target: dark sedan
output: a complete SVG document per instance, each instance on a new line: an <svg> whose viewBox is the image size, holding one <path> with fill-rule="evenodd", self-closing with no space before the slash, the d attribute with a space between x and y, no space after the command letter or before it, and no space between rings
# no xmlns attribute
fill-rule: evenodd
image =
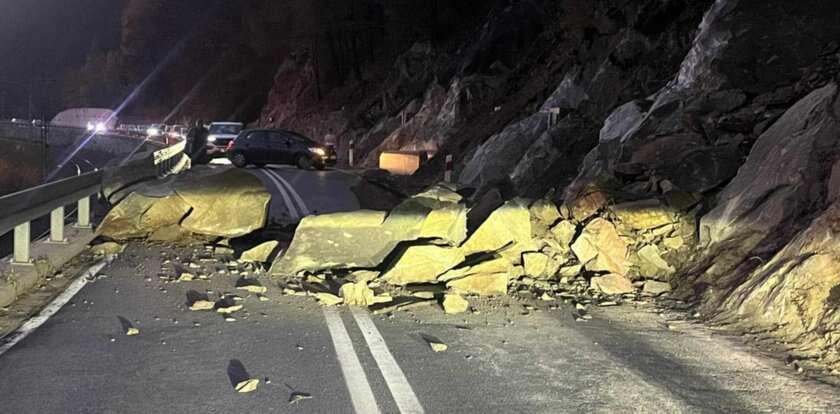
<svg viewBox="0 0 840 414"><path fill-rule="evenodd" d="M229 144L227 151L228 157L234 165L241 168L251 164L261 167L267 164L284 164L295 165L303 170L313 168L322 169L336 164L337 157L334 148L319 144L307 137L291 131L276 129L252 129L243 131Z"/></svg>

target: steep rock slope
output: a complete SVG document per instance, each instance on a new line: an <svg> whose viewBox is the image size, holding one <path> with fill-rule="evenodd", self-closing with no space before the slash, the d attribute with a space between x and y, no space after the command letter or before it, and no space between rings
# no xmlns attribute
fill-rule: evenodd
<svg viewBox="0 0 840 414"><path fill-rule="evenodd" d="M601 127L599 144L587 157L577 178L556 199L572 210L605 211L612 203L654 197L691 209L696 218L697 231L692 251L667 258L680 269L670 282L678 287L680 296L698 305L703 315L721 323L745 329L758 329L791 342L791 351L838 368L835 312L838 306L836 248L836 196L838 148L838 118L837 81L840 68L837 21L840 13L833 5L823 1L775 2L719 0L706 12L692 46L672 80L656 94L620 105Z"/></svg>
<svg viewBox="0 0 840 414"><path fill-rule="evenodd" d="M596 144L598 127L615 104L662 88L688 50L696 23L710 2L658 1L633 2L568 0L559 2L531 0L523 1L497 1L481 18L441 41L423 41L412 44L388 66L374 65L361 81L331 90L320 102L315 98L312 59L288 60L278 72L261 120L277 125L302 129L319 139L328 134L337 135L341 154L352 138L365 166L375 166L382 150L411 150L454 155L464 184L479 187L502 180L513 173L513 183L523 194L538 195L551 187L560 187L575 175L577 160ZM435 157L417 176L430 182L439 177L443 157ZM540 149L554 150L558 147L568 148L543 159ZM555 119L549 128L548 117Z"/></svg>

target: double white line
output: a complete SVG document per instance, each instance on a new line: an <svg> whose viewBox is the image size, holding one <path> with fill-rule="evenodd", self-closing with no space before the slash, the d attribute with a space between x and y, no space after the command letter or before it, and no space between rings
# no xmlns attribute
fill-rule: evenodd
<svg viewBox="0 0 840 414"><path fill-rule="evenodd" d="M357 414L376 414L381 413L366 375L339 313L333 309L324 308L327 325L331 335L341 369L350 394L354 409ZM401 413L423 414L424 411L408 381L367 312L357 309L352 309L353 316L361 331L375 361Z"/></svg>
<svg viewBox="0 0 840 414"><path fill-rule="evenodd" d="M302 218L311 214L310 210L297 191L292 187L290 183L277 172L270 169L260 169L263 173L275 186L282 198L291 218L296 220Z"/></svg>
<svg viewBox="0 0 840 414"><path fill-rule="evenodd" d="M336 352L345 382L349 391L355 412L359 414L380 414L380 410L364 369L355 350L351 339L338 311L324 308L326 321ZM353 316L387 385L400 412L404 414L423 414L424 410L418 400L404 373L389 350L385 341L366 311L352 308ZM298 219L311 214L305 203L296 190L276 171L269 169L261 169L263 173L274 185L281 196L292 219Z"/></svg>

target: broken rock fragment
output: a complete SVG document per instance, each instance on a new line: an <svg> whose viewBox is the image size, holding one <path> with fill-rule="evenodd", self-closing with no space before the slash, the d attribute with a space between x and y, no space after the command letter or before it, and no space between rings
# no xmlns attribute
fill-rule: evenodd
<svg viewBox="0 0 840 414"><path fill-rule="evenodd" d="M465 312L469 309L469 302L460 295L458 294L445 294L444 298L442 302L442 306L446 314L457 314Z"/></svg>
<svg viewBox="0 0 840 414"><path fill-rule="evenodd" d="M459 245L466 239L467 227L467 211L465 205L453 204L429 212L422 224L420 228L418 238L429 238L442 240L452 245Z"/></svg>
<svg viewBox="0 0 840 414"><path fill-rule="evenodd" d="M532 244L530 215L529 210L517 201L510 201L497 209L484 221L462 246L463 253L467 256L473 254L497 251L511 244L511 248L500 254L517 257L528 247Z"/></svg>
<svg viewBox="0 0 840 414"><path fill-rule="evenodd" d="M427 343L434 352L443 352L448 349L448 345L441 340L433 336L429 335L421 334L421 336Z"/></svg>
<svg viewBox="0 0 840 414"><path fill-rule="evenodd" d="M197 300L190 305L190 310L195 311L213 310L215 306L215 303L211 301L207 300Z"/></svg>
<svg viewBox="0 0 840 414"><path fill-rule="evenodd" d="M529 208L534 236L540 237L547 233L553 224L558 221L561 217L556 206L552 201L545 199L541 199L534 202Z"/></svg>
<svg viewBox="0 0 840 414"><path fill-rule="evenodd" d="M215 310L220 314L227 315L238 311L242 309L244 305L238 304L234 304L236 305L222 306L221 306Z"/></svg>
<svg viewBox="0 0 840 414"><path fill-rule="evenodd" d="M251 285L238 286L237 289L240 290L244 290L250 293L258 294L262 294L266 292L267 288L264 286L253 284L249 284Z"/></svg>
<svg viewBox="0 0 840 414"><path fill-rule="evenodd" d="M300 392L293 392L290 396L289 400L289 404L292 405L300 401L308 399L312 399L312 395L308 393Z"/></svg>
<svg viewBox="0 0 840 414"><path fill-rule="evenodd" d="M615 274L607 274L609 275L594 277L591 280L591 287L596 290L606 295L617 295L627 293L632 293L634 290L633 286L630 280L621 275Z"/></svg>
<svg viewBox="0 0 840 414"><path fill-rule="evenodd" d="M666 262L661 256L659 248L655 245L646 245L639 250L638 254L640 261L639 266L641 274L648 277L665 276L669 276L675 272L675 268Z"/></svg>
<svg viewBox="0 0 840 414"><path fill-rule="evenodd" d="M395 285L405 285L411 283L420 283L436 281L438 276L462 262L465 255L457 248L428 245L421 246L411 246L406 249L392 268L383 275L383 280Z"/></svg>
<svg viewBox="0 0 840 414"><path fill-rule="evenodd" d="M572 251L588 271L604 271L617 274L622 276L627 274L629 266L627 259L627 245L619 236L613 224L601 218L596 218L585 227L582 233L572 245Z"/></svg>
<svg viewBox="0 0 840 414"><path fill-rule="evenodd" d="M449 281L446 286L455 292L466 294L474 294L482 296L492 296L505 295L507 292L507 288L509 281L509 275L506 273L497 273L495 274L481 274L468 276L460 279Z"/></svg>
<svg viewBox="0 0 840 414"><path fill-rule="evenodd" d="M562 246L568 248L571 244L575 235L577 230L575 225L569 220L562 220L555 225L551 228L551 232L557 242Z"/></svg>
<svg viewBox="0 0 840 414"><path fill-rule="evenodd" d="M267 262L279 244L279 241L267 241L243 252L240 258L240 261L247 262Z"/></svg>
<svg viewBox="0 0 840 414"><path fill-rule="evenodd" d="M93 246L90 248L91 252L95 255L102 256L119 254L124 250L125 246L114 242L105 242Z"/></svg>
<svg viewBox="0 0 840 414"><path fill-rule="evenodd" d="M671 287L669 283L652 280L648 280L644 282L643 289L643 293L648 294L652 296L657 296L671 291Z"/></svg>
<svg viewBox="0 0 840 414"><path fill-rule="evenodd" d="M355 283L351 282L342 285L340 289L340 295L346 305L364 306L368 306L374 303L375 297L373 290L368 287L366 282L359 282Z"/></svg>
<svg viewBox="0 0 840 414"><path fill-rule="evenodd" d="M329 293L323 292L319 292L314 294L317 300L322 304L326 306L334 306L343 303L343 299L335 295Z"/></svg>
<svg viewBox="0 0 840 414"><path fill-rule="evenodd" d="M543 253L537 252L523 253L523 259L524 271L526 275L539 279L546 279L555 275L560 267L560 262Z"/></svg>
<svg viewBox="0 0 840 414"><path fill-rule="evenodd" d="M235 389L238 393L249 393L255 391L260 383L260 379L255 379L247 379L236 384Z"/></svg>

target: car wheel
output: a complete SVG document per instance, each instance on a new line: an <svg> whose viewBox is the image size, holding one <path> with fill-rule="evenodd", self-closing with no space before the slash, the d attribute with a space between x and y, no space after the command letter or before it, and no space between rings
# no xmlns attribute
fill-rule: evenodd
<svg viewBox="0 0 840 414"><path fill-rule="evenodd" d="M246 158L245 158L244 154L240 153L236 153L231 157L231 161L233 165L239 168L244 168L247 164Z"/></svg>
<svg viewBox="0 0 840 414"><path fill-rule="evenodd" d="M311 168L313 164L312 159L309 157L305 155L300 155L297 159L296 164L300 169L307 170Z"/></svg>

